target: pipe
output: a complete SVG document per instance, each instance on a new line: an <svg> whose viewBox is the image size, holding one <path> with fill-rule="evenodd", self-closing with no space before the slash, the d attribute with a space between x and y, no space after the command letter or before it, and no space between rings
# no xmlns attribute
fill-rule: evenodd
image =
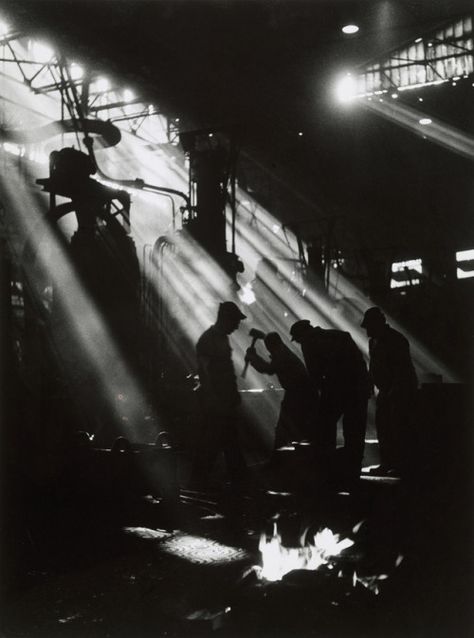
<svg viewBox="0 0 474 638"><path fill-rule="evenodd" d="M0 131L0 141L21 144L37 143L64 133L73 133L77 131L77 121L71 119L53 122L33 129L23 130L4 130ZM80 123L80 127L84 133L91 134L100 135L104 148L115 146L121 141L121 133L119 129L110 122L99 120L85 119Z"/></svg>

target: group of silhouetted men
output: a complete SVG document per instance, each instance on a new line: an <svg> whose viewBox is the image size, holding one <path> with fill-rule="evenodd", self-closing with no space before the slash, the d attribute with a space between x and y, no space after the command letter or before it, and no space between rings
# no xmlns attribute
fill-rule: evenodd
<svg viewBox="0 0 474 638"><path fill-rule="evenodd" d="M254 345L247 349L246 360L258 372L276 376L285 392L275 430L274 457L282 446L304 439L312 443L314 462L326 477L334 475L336 467L340 478L352 485L359 479L364 452L368 401L376 387L376 423L381 464L376 473L402 475L404 470L407 444L417 388L417 380L407 339L387 324L384 314L378 307L366 311L361 324L369 338L369 366L349 333L341 330L315 327L306 319L296 321L290 328L291 340L300 344L304 362L286 345L278 333L270 332L263 339L270 358L260 355ZM210 473L219 453L223 451L231 481L236 485L244 478L246 466L238 435L240 397L237 386L229 337L246 317L234 302L227 301L220 304L216 322L201 335L196 346L200 384L199 395L202 416L202 429L195 455L195 476L205 479ZM344 446L336 452L337 425L341 418Z"/></svg>

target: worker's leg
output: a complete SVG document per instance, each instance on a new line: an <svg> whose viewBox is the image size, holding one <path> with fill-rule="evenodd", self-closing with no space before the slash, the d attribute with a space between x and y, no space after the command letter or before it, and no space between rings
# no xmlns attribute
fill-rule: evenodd
<svg viewBox="0 0 474 638"><path fill-rule="evenodd" d="M365 392L362 394L354 393L348 395L344 407L343 424L344 446L344 462L345 466L344 470L348 478L355 479L359 477L364 453L367 418L367 406L368 400Z"/></svg>

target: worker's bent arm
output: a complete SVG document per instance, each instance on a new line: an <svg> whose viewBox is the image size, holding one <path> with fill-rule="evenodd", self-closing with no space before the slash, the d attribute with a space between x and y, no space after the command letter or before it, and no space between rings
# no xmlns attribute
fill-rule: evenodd
<svg viewBox="0 0 474 638"><path fill-rule="evenodd" d="M261 357L254 351L248 349L246 354L246 358L250 363L255 370L262 373L271 375L275 374L275 370L272 364Z"/></svg>

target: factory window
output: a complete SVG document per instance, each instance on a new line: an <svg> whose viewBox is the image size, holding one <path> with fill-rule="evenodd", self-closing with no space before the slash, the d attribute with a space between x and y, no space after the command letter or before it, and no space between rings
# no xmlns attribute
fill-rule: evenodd
<svg viewBox="0 0 474 638"><path fill-rule="evenodd" d="M358 96L376 95L387 92L396 88L403 90L455 80L468 76L474 72L473 37L472 17L468 16L426 35L418 38L407 47L391 52L390 56L368 66L358 77L357 84L357 92Z"/></svg>
<svg viewBox="0 0 474 638"><path fill-rule="evenodd" d="M390 286L392 289L403 288L420 284L422 271L422 259L413 259L410 260L392 263L391 272L391 279Z"/></svg>
<svg viewBox="0 0 474 638"><path fill-rule="evenodd" d="M456 253L457 271L457 279L462 279L474 277L474 249L459 251Z"/></svg>

